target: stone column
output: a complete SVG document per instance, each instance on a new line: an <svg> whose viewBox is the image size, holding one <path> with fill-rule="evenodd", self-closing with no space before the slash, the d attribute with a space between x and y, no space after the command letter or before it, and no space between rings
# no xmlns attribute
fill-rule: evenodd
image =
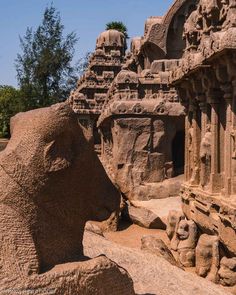
<svg viewBox="0 0 236 295"><path fill-rule="evenodd" d="M189 133L191 126L190 118L190 114L189 109L185 118L185 173L184 171L185 176L185 180L187 183L190 179L191 172L190 169L191 169L190 164L190 154L189 152L190 138L189 139L190 135Z"/></svg>
<svg viewBox="0 0 236 295"><path fill-rule="evenodd" d="M199 185L200 175L200 158L199 154L201 137L200 136L201 133L200 132L199 120L198 115L199 115L197 106L193 109L192 128L193 132L192 136L193 154L192 159L189 160L192 162L192 173L190 181L190 184L195 186Z"/></svg>
<svg viewBox="0 0 236 295"><path fill-rule="evenodd" d="M207 103L204 101L203 101L199 103L199 105L201 112L201 142L203 141L206 133L207 121ZM204 179L206 175L206 165L201 160L200 168L201 166L200 173L200 182L202 185L205 181Z"/></svg>
<svg viewBox="0 0 236 295"><path fill-rule="evenodd" d="M229 197L231 193L231 179L232 159L232 147L231 143L232 135L232 107L231 109L232 103L232 88L231 83L228 83L224 85L220 88L224 91L224 98L226 101L226 119L225 138L224 159L224 195Z"/></svg>
<svg viewBox="0 0 236 295"><path fill-rule="evenodd" d="M231 194L236 195L236 81L235 79L232 83L233 89L232 112L232 119L231 138L231 147L232 151L231 156L231 179Z"/></svg>
<svg viewBox="0 0 236 295"><path fill-rule="evenodd" d="M204 136L206 131L207 119L207 105L206 101L203 101L199 103L199 105L201 112L201 131L202 129L201 138L205 137Z"/></svg>
<svg viewBox="0 0 236 295"><path fill-rule="evenodd" d="M210 104L212 109L211 116L211 131L212 135L211 154L211 170L210 185L210 189L212 193L220 193L221 185L221 178L219 172L219 102L216 100L211 100Z"/></svg>

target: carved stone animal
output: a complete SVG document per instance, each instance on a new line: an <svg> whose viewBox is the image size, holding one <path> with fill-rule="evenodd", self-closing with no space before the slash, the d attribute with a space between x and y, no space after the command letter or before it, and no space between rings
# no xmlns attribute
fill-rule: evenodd
<svg viewBox="0 0 236 295"><path fill-rule="evenodd" d="M178 226L179 222L185 218L185 216L180 212L176 210L170 210L168 215L167 222L166 233L171 242L175 235L175 234L177 231ZM176 250L176 247L175 249L172 250Z"/></svg>
<svg viewBox="0 0 236 295"><path fill-rule="evenodd" d="M34 290L35 294L80 294L110 294L110 289L114 290L114 294L133 294L132 282L125 271L105 257L100 257L94 260L83 262L79 262L83 254L82 242L85 223L89 220L101 221L108 218L119 207L120 199L119 194L106 175L103 168L92 147L85 137L75 115L67 103L61 103L51 107L18 114L11 120L11 130L12 136L7 147L0 155L0 293L11 289L11 294L25 294L25 292Z"/></svg>
<svg viewBox="0 0 236 295"><path fill-rule="evenodd" d="M232 258L223 257L220 262L220 267L219 271L220 281L222 285L231 287L235 286L235 292L236 290L236 257Z"/></svg>
<svg viewBox="0 0 236 295"><path fill-rule="evenodd" d="M187 267L191 267L195 266L195 251L197 240L197 227L195 223L193 221L189 220L181 220L179 223L177 231L178 246L177 247L178 256L177 260L182 266Z"/></svg>
<svg viewBox="0 0 236 295"><path fill-rule="evenodd" d="M219 267L220 262L219 253L219 238L216 236L210 236L206 234L202 234L200 238L197 245L196 250L196 271L199 276L205 277L210 280L216 283L218 280L218 275L217 275Z"/></svg>

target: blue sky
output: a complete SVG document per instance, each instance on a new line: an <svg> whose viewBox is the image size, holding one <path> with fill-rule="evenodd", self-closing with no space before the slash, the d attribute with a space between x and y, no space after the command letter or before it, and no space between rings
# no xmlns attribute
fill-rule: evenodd
<svg viewBox="0 0 236 295"><path fill-rule="evenodd" d="M149 16L164 15L174 0L81 0L54 0L53 3L60 13L65 29L65 34L74 30L79 38L77 46L76 45L75 60L85 55L86 52L94 50L96 38L104 29L106 23L110 21L123 21L128 28L128 32L131 37L138 36L143 34L145 20ZM47 0L0 0L0 85L5 84L17 86L16 75L14 64L16 56L20 51L19 42L19 37L24 35L27 27L31 27L35 28L40 24L45 7L53 1Z"/></svg>

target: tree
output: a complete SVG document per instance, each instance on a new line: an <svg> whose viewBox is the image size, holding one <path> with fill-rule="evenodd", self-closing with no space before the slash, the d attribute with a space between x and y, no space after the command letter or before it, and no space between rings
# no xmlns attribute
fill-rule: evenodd
<svg viewBox="0 0 236 295"><path fill-rule="evenodd" d="M78 73L78 76L82 76L88 68L89 64L89 61L92 53L91 52L87 52L84 57L80 58L76 64L75 69L76 69L76 73Z"/></svg>
<svg viewBox="0 0 236 295"><path fill-rule="evenodd" d="M70 91L74 86L75 78L76 74L74 69L71 64L74 54L74 47L77 41L75 33L73 32L69 34L64 38L63 33L64 27L61 23L61 19L59 14L53 6L46 7L42 22L34 32L32 28L28 28L24 37L20 38L20 42L22 53L17 55L16 63L17 77L20 89L21 89L26 110L27 109L48 106L56 102L64 100L68 97Z"/></svg>
<svg viewBox="0 0 236 295"><path fill-rule="evenodd" d="M113 21L106 24L106 30L108 30L112 29L117 30L122 33L123 33L126 39L129 39L128 32L126 25L122 22L118 21Z"/></svg>
<svg viewBox="0 0 236 295"><path fill-rule="evenodd" d="M24 110L23 107L22 103L20 90L18 90L11 86L5 85L0 85L0 137L9 137L10 135L10 118L13 116L17 113Z"/></svg>

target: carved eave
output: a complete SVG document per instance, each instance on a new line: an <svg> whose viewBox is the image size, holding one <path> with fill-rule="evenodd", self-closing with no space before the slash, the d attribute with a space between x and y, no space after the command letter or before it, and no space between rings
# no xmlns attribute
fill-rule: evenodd
<svg viewBox="0 0 236 295"><path fill-rule="evenodd" d="M90 65L91 70L95 69L93 68L102 67L115 68L119 68L123 65L121 61L106 61L102 62L98 61L92 61Z"/></svg>
<svg viewBox="0 0 236 295"><path fill-rule="evenodd" d="M156 77L152 79L148 79L144 77L140 77L139 79L139 83L142 85L154 85L161 84L161 80L160 77Z"/></svg>
<svg viewBox="0 0 236 295"><path fill-rule="evenodd" d="M94 90L92 91L96 92L96 90L105 90L107 91L109 89L110 85L101 84L103 85L96 84L84 83L82 85L78 86L77 90L81 92L83 92L87 90Z"/></svg>
<svg viewBox="0 0 236 295"><path fill-rule="evenodd" d="M73 110L76 114L85 115L94 115L99 116L101 113L101 109L87 109L73 108Z"/></svg>
<svg viewBox="0 0 236 295"><path fill-rule="evenodd" d="M146 100L122 101L115 101L110 103L103 111L98 121L98 126L103 125L107 120L111 120L113 118L128 116L149 116L153 117L158 116L164 116L177 117L185 115L185 111L183 106L176 102L171 102L167 101L165 102L161 99L150 99Z"/></svg>
<svg viewBox="0 0 236 295"><path fill-rule="evenodd" d="M186 51L184 57L181 61L179 67L175 68L172 72L171 83L175 85L180 84L183 80L187 78L191 75L205 68L212 66L212 64L226 55L230 52L236 52L236 28L232 27L225 31L216 32L207 37L202 38L202 39L197 52L190 52Z"/></svg>
<svg viewBox="0 0 236 295"><path fill-rule="evenodd" d="M173 70L170 77L170 84L173 86L177 86L186 82L188 83L190 81L190 77L195 74L202 70L204 70L209 68L212 66L205 64L196 64L195 67L193 67L187 71L181 70L181 67L178 68Z"/></svg>

